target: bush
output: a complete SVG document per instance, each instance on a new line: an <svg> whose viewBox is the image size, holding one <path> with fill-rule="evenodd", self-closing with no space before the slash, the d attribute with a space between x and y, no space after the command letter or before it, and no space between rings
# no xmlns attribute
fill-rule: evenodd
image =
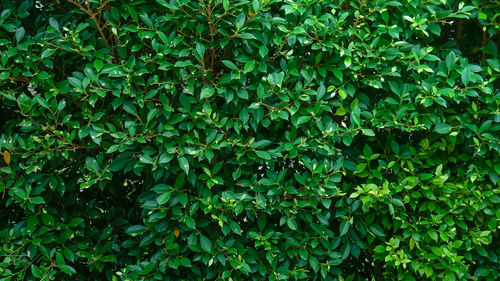
<svg viewBox="0 0 500 281"><path fill-rule="evenodd" d="M0 280L287 280L492 280L500 278L499 255L500 190L498 185L500 124L498 79L499 5L496 1L388 1L166 0L147 1L107 0L30 1L2 0L0 19L0 147L4 160L0 166Z"/></svg>

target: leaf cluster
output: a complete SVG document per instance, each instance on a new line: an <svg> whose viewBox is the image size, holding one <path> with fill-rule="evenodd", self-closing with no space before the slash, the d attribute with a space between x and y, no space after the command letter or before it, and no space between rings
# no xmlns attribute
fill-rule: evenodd
<svg viewBox="0 0 500 281"><path fill-rule="evenodd" d="M500 5L494 0L453 1L319 0L134 0L0 0L0 160L0 280L431 280L499 280L500 164L499 19Z"/></svg>

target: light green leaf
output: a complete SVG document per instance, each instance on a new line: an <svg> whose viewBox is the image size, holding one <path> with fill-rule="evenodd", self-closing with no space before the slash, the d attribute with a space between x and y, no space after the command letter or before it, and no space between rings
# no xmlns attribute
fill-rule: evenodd
<svg viewBox="0 0 500 281"><path fill-rule="evenodd" d="M296 124L297 126L308 122L311 118L310 116L301 116L299 117L298 118Z"/></svg>
<svg viewBox="0 0 500 281"><path fill-rule="evenodd" d="M254 70L254 67L255 65L253 61L250 61L246 63L244 67L244 73L246 73L250 72Z"/></svg>
<svg viewBox="0 0 500 281"><path fill-rule="evenodd" d="M375 136L375 132L374 134L373 130L369 129L362 129L363 134L367 136Z"/></svg>
<svg viewBox="0 0 500 281"><path fill-rule="evenodd" d="M347 69L348 68L350 67L352 62L351 57L347 57L344 59L344 63Z"/></svg>
<svg viewBox="0 0 500 281"><path fill-rule="evenodd" d="M461 74L461 79L464 85L467 86L469 83L471 76L471 71L469 66L467 66L463 68Z"/></svg>
<svg viewBox="0 0 500 281"><path fill-rule="evenodd" d="M215 92L214 88L210 86L207 85L203 87L201 91L200 98L203 99L211 97Z"/></svg>
<svg viewBox="0 0 500 281"><path fill-rule="evenodd" d="M438 235L435 230L431 229L427 231L427 233L431 239L435 240L436 242L438 239Z"/></svg>

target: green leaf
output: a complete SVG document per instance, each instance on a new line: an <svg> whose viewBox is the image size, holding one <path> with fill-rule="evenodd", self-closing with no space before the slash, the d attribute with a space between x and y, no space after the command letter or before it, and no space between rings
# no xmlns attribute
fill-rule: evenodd
<svg viewBox="0 0 500 281"><path fill-rule="evenodd" d="M353 163L355 162L349 160L345 160L343 163L343 167L344 167L349 170L353 171L357 171L357 167L356 163Z"/></svg>
<svg viewBox="0 0 500 281"><path fill-rule="evenodd" d="M136 23L140 23L139 22L136 10L131 6L130 5L126 5L127 9L129 13L129 14Z"/></svg>
<svg viewBox="0 0 500 281"><path fill-rule="evenodd" d="M105 255L107 256L103 256L100 260L104 262L116 262L116 258L115 255Z"/></svg>
<svg viewBox="0 0 500 281"><path fill-rule="evenodd" d="M368 228L377 236L382 237L386 236L383 231L383 230L380 226L375 224L376 225L372 225Z"/></svg>
<svg viewBox="0 0 500 281"><path fill-rule="evenodd" d="M297 126L308 122L311 118L310 116L301 116L299 117L298 118L296 124Z"/></svg>
<svg viewBox="0 0 500 281"><path fill-rule="evenodd" d="M158 200L156 200L159 205L163 205L163 204L167 203L171 196L171 192L169 191L167 192L166 192L160 195L157 199Z"/></svg>
<svg viewBox="0 0 500 281"><path fill-rule="evenodd" d="M185 267L192 267L191 261L186 257L181 257L180 262L181 265Z"/></svg>
<svg viewBox="0 0 500 281"><path fill-rule="evenodd" d="M461 72L461 79L464 85L467 86L469 83L471 76L471 71L469 66L467 66L463 68Z"/></svg>
<svg viewBox="0 0 500 281"><path fill-rule="evenodd" d="M79 79L72 77L68 77L68 80L72 86L73 85L76 88L81 89L83 88L82 81L79 80Z"/></svg>
<svg viewBox="0 0 500 281"><path fill-rule="evenodd" d="M268 54L269 50L266 46L260 46L259 49L259 54L262 58L266 56Z"/></svg>
<svg viewBox="0 0 500 281"><path fill-rule="evenodd" d="M435 240L436 242L438 239L438 235L435 230L431 229L427 231L427 233L431 239Z"/></svg>
<svg viewBox="0 0 500 281"><path fill-rule="evenodd" d="M55 217L50 214L45 213L41 215L41 219L43 223L44 224L48 226L53 226L55 222L54 218Z"/></svg>
<svg viewBox="0 0 500 281"><path fill-rule="evenodd" d="M185 157L181 156L182 157L178 157L178 161L181 168L186 174L189 174L189 163L187 159Z"/></svg>
<svg viewBox="0 0 500 281"><path fill-rule="evenodd" d="M316 95L317 100L321 100L324 95L326 92L326 86L325 88L324 84L321 84L318 89L317 92L317 97Z"/></svg>
<svg viewBox="0 0 500 281"><path fill-rule="evenodd" d="M434 22L431 22L429 25L429 30L433 33L437 35L440 35L441 33L441 28L439 24Z"/></svg>
<svg viewBox="0 0 500 281"><path fill-rule="evenodd" d="M392 204L402 207L404 207L404 204L400 199L396 198L391 198L390 201Z"/></svg>
<svg viewBox="0 0 500 281"><path fill-rule="evenodd" d="M268 152L264 151L262 151L256 150L255 152L259 158L265 159L266 160L270 160L272 159L270 154Z"/></svg>
<svg viewBox="0 0 500 281"><path fill-rule="evenodd" d="M393 81L390 81L388 82L390 87L391 91L398 95L401 95L402 94L400 90L400 88L397 83Z"/></svg>
<svg viewBox="0 0 500 281"><path fill-rule="evenodd" d="M346 235L349 229L349 221L347 220L343 220L340 224L339 228L340 234L340 236L342 236Z"/></svg>
<svg viewBox="0 0 500 281"><path fill-rule="evenodd" d="M363 148L363 156L368 159L373 155L373 152L371 148L368 144L365 144Z"/></svg>
<svg viewBox="0 0 500 281"><path fill-rule="evenodd" d="M42 271L39 268L39 267L33 264L31 266L31 271L34 277L37 278L41 278L43 275Z"/></svg>
<svg viewBox="0 0 500 281"><path fill-rule="evenodd" d="M99 59L96 59L93 64L97 71L100 71L103 67L103 61Z"/></svg>
<svg viewBox="0 0 500 281"><path fill-rule="evenodd" d="M353 140L352 136L349 134L346 134L342 135L342 141L346 146L350 146Z"/></svg>
<svg viewBox="0 0 500 281"><path fill-rule="evenodd" d="M86 167L91 171L95 173L98 173L99 171L99 166L95 158L91 157L86 157Z"/></svg>
<svg viewBox="0 0 500 281"><path fill-rule="evenodd" d="M259 0L253 0L252 3L252 7L254 12L257 12L259 10L260 4Z"/></svg>
<svg viewBox="0 0 500 281"><path fill-rule="evenodd" d="M45 202L44 198L39 196L37 196L32 198L31 197L31 201L34 203L32 204L44 204Z"/></svg>
<svg viewBox="0 0 500 281"><path fill-rule="evenodd" d="M178 7L173 5L169 3L165 0L156 0L156 2L163 6L168 8L172 10L176 10L180 9Z"/></svg>
<svg viewBox="0 0 500 281"><path fill-rule="evenodd" d="M249 118L249 114L247 109L245 108L244 108L240 111L239 115L240 119L243 123L244 124L246 124L248 122Z"/></svg>
<svg viewBox="0 0 500 281"><path fill-rule="evenodd" d="M253 34L244 32L244 34L243 32L240 36L240 38L249 40L252 39L257 39Z"/></svg>
<svg viewBox="0 0 500 281"><path fill-rule="evenodd" d="M25 31L24 27L20 27L16 30L15 35L16 40L18 43L24 38L25 32Z"/></svg>
<svg viewBox="0 0 500 281"><path fill-rule="evenodd" d="M204 86L201 91L200 98L203 99L211 97L215 92L215 91L213 87L206 85L208 86Z"/></svg>
<svg viewBox="0 0 500 281"><path fill-rule="evenodd" d="M353 123L359 126L361 125L361 121L360 116L361 111L360 111L359 107L356 107L352 110L351 115L351 119Z"/></svg>
<svg viewBox="0 0 500 281"><path fill-rule="evenodd" d="M351 57L346 57L344 60L345 67L348 68L351 66L352 60L351 62Z"/></svg>
<svg viewBox="0 0 500 281"><path fill-rule="evenodd" d="M212 243L211 243L210 239L205 236L200 234L200 241L201 247L204 251L209 252L211 252L212 247Z"/></svg>
<svg viewBox="0 0 500 281"><path fill-rule="evenodd" d="M454 272L450 271L447 271L443 280L446 281L454 281L456 280L456 276Z"/></svg>
<svg viewBox="0 0 500 281"><path fill-rule="evenodd" d="M164 193L171 191L171 189L168 185L164 184L159 184L155 185L152 189L155 193L163 194Z"/></svg>
<svg viewBox="0 0 500 281"><path fill-rule="evenodd" d="M187 194L183 193L179 193L177 196L179 200L180 203L184 206L186 205L188 201L188 197Z"/></svg>
<svg viewBox="0 0 500 281"><path fill-rule="evenodd" d="M227 60L224 60L222 61L225 66L233 70L238 70L237 66L232 62Z"/></svg>
<svg viewBox="0 0 500 281"><path fill-rule="evenodd" d="M0 72L0 80L4 80L10 77L10 72L8 71L3 71L5 72Z"/></svg>
<svg viewBox="0 0 500 281"><path fill-rule="evenodd" d="M125 232L130 235L133 236L139 235L145 231L145 227L142 225L134 225L129 227L128 227Z"/></svg>
<svg viewBox="0 0 500 281"><path fill-rule="evenodd" d="M203 59L205 52L205 48L203 44L197 43L196 46L196 51L198 55L201 59Z"/></svg>
<svg viewBox="0 0 500 281"><path fill-rule="evenodd" d="M57 30L59 30L59 25L57 21L58 20L56 20L52 17L50 17L48 21L49 21L49 24Z"/></svg>
<svg viewBox="0 0 500 281"><path fill-rule="evenodd" d="M392 140L391 143L391 148L393 152L397 155L399 154L399 145L396 141Z"/></svg>
<svg viewBox="0 0 500 281"><path fill-rule="evenodd" d="M288 218L287 223L288 227L293 230L297 230L297 224L295 220L291 218Z"/></svg>
<svg viewBox="0 0 500 281"><path fill-rule="evenodd" d="M318 269L318 261L316 257L312 256L310 256L309 259L309 264L310 264L312 269L316 272Z"/></svg>
<svg viewBox="0 0 500 281"><path fill-rule="evenodd" d="M136 108L132 103L128 102L124 102L123 105L123 109L127 112L133 115L137 115L137 110Z"/></svg>
<svg viewBox="0 0 500 281"><path fill-rule="evenodd" d="M244 71L242 72L246 73L250 72L254 70L255 65L253 61L250 61L246 63L244 67Z"/></svg>
<svg viewBox="0 0 500 281"><path fill-rule="evenodd" d="M343 73L336 68L333 68L332 71L334 73L335 77L341 81L343 81Z"/></svg>
<svg viewBox="0 0 500 281"><path fill-rule="evenodd" d="M453 51L452 51L446 56L445 60L446 66L449 73L453 68L453 67L455 64L456 57Z"/></svg>
<svg viewBox="0 0 500 281"><path fill-rule="evenodd" d="M445 134L451 131L451 126L447 124L443 123L438 123L440 124L436 124L434 131L440 134Z"/></svg>
<svg viewBox="0 0 500 281"><path fill-rule="evenodd" d="M190 217L187 217L186 220L186 226L192 229L196 228L196 223L194 219Z"/></svg>
<svg viewBox="0 0 500 281"><path fill-rule="evenodd" d="M245 22L246 17L245 16L245 12L244 14L243 12L239 14L236 18L235 24L236 30L240 30L243 26Z"/></svg>
<svg viewBox="0 0 500 281"><path fill-rule="evenodd" d="M247 100L249 99L247 90L243 88L239 88L241 89L238 89L237 93L238 97L242 99Z"/></svg>
<svg viewBox="0 0 500 281"><path fill-rule="evenodd" d="M58 265L58 268L63 272L69 275L72 275L77 273L75 269L71 266L67 265Z"/></svg>
<svg viewBox="0 0 500 281"><path fill-rule="evenodd" d="M375 132L374 134L373 130L369 129L362 129L363 134L367 136L375 136Z"/></svg>

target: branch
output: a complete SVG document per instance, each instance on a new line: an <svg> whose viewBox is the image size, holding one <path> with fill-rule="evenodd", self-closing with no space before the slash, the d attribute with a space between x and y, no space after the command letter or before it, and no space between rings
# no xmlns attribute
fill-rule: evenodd
<svg viewBox="0 0 500 281"><path fill-rule="evenodd" d="M110 49L110 45L108 40L104 34L103 29L99 22L99 21L96 16L97 14L93 12L88 1L86 0L85 1L85 7L76 0L68 0L69 2L73 4L79 8L84 12L89 15L94 22L105 44L108 49ZM100 13L100 10L98 10L98 13Z"/></svg>

